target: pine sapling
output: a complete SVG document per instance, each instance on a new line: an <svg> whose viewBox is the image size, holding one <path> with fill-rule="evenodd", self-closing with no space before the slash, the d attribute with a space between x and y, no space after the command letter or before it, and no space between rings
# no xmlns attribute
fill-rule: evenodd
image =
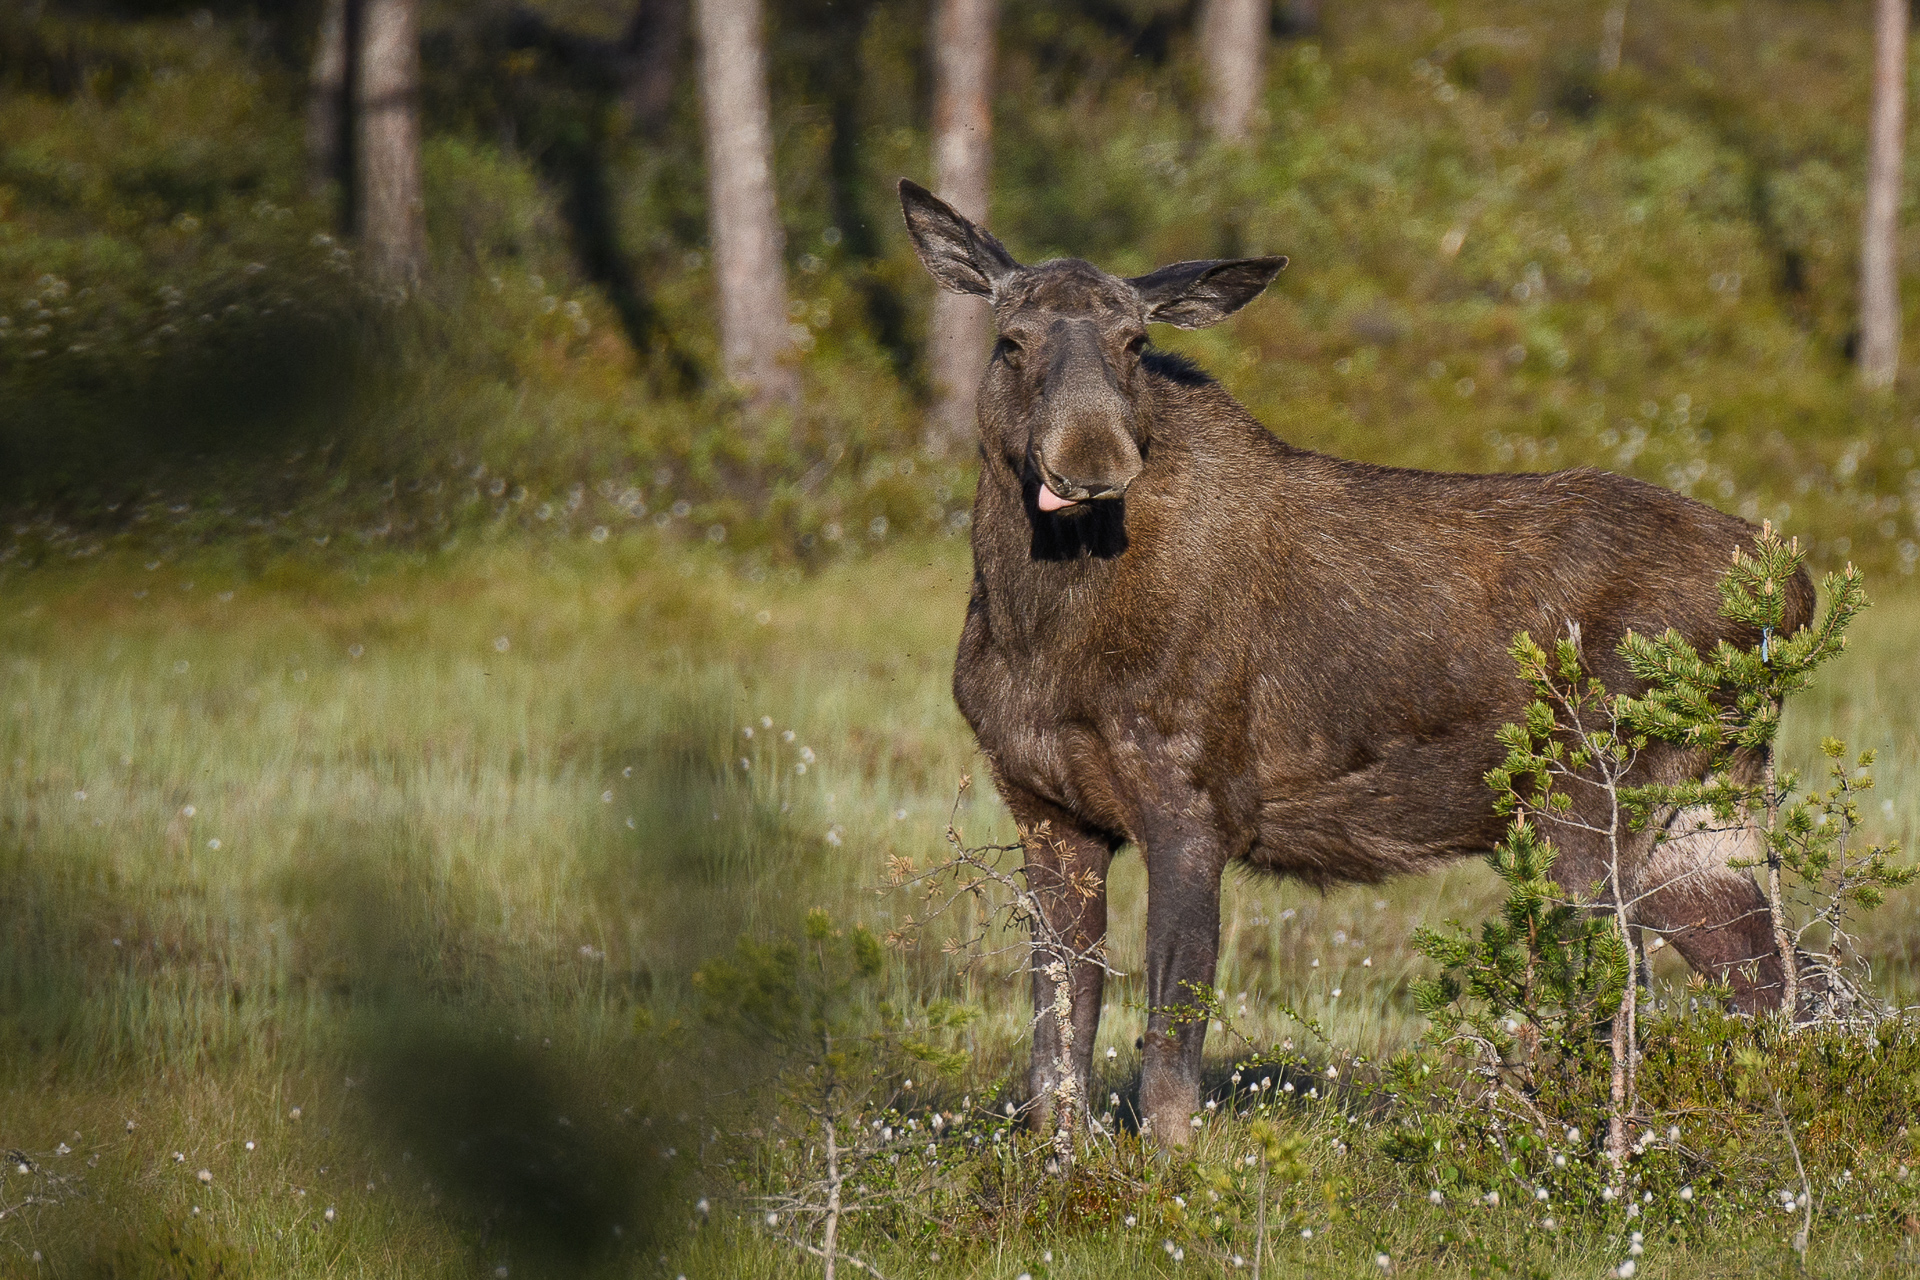
<svg viewBox="0 0 1920 1280"><path fill-rule="evenodd" d="M1845 650L1847 628L1868 602L1860 572L1851 564L1822 581L1828 604L1817 625L1783 636L1787 588L1805 560L1797 539L1781 539L1767 523L1749 553L1737 546L1721 583L1722 615L1760 631L1760 643L1744 650L1724 641L1704 656L1674 629L1654 638L1628 632L1620 648L1634 675L1649 686L1641 697L1626 700L1621 710L1633 733L1701 750L1710 760L1708 779L1660 789L1656 799L1671 806L1709 808L1718 823L1742 823L1757 813L1764 846L1765 886L1774 943L1783 976L1781 1010L1790 1022L1803 1006L1801 956L1784 876L1795 876L1824 902L1832 895L1820 887L1835 864L1825 851L1836 832L1809 832L1793 825L1795 776L1777 771L1774 749L1786 698L1810 686L1816 670ZM1846 905L1866 905L1859 891L1872 884L1892 886L1886 851L1850 865ZM1741 784L1738 761L1757 757L1761 765L1758 782Z"/></svg>

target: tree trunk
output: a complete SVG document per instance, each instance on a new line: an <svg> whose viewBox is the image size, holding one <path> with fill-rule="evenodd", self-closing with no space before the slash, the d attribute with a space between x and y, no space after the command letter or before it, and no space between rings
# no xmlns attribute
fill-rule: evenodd
<svg viewBox="0 0 1920 1280"><path fill-rule="evenodd" d="M1262 95L1270 0L1204 0L1199 16L1199 42L1207 73L1206 125L1215 140L1240 144L1248 137L1250 118Z"/></svg>
<svg viewBox="0 0 1920 1280"><path fill-rule="evenodd" d="M347 128L349 103L351 31L349 0L324 0L311 74L305 124L309 192L318 199L333 193L340 201L339 230L351 234L351 137Z"/></svg>
<svg viewBox="0 0 1920 1280"><path fill-rule="evenodd" d="M709 213L725 373L759 405L797 398L798 378L782 358L792 346L787 326L782 233L778 220L773 174L770 112L759 0L698 0L697 9L709 187Z"/></svg>
<svg viewBox="0 0 1920 1280"><path fill-rule="evenodd" d="M425 258L424 200L422 191L419 118L419 48L415 0L362 0L362 35L358 95L360 156L358 165L362 251L375 278L386 286L406 291L419 282Z"/></svg>
<svg viewBox="0 0 1920 1280"><path fill-rule="evenodd" d="M1861 250L1859 371L1863 385L1876 388L1892 385L1897 371L1900 341L1897 234L1903 153L1907 40L1907 0L1876 0L1875 52L1867 184Z"/></svg>
<svg viewBox="0 0 1920 1280"><path fill-rule="evenodd" d="M1621 60L1627 11L1627 0L1613 0L1604 12L1602 24L1602 39L1599 55L1599 65L1602 72L1610 75L1618 71Z"/></svg>
<svg viewBox="0 0 1920 1280"><path fill-rule="evenodd" d="M991 161L991 107L997 0L940 0L935 11L934 185L939 194L965 216L984 225L988 216ZM929 334L929 373L935 400L927 445L937 454L968 445L975 437L975 397L990 354L991 314L987 299L940 290L936 292Z"/></svg>

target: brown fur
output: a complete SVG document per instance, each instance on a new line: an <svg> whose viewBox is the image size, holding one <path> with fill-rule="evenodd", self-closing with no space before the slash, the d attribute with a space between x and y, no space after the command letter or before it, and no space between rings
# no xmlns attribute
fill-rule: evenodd
<svg viewBox="0 0 1920 1280"><path fill-rule="evenodd" d="M1234 860L1320 885L1380 879L1488 850L1502 832L1483 777L1502 757L1494 731L1520 718L1527 694L1506 651L1517 631L1549 641L1577 625L1592 672L1614 690L1635 687L1615 649L1625 632L1677 629L1698 647L1758 640L1719 615L1716 585L1734 547L1751 544L1748 523L1650 484L1587 469L1540 475L1454 475L1372 466L1298 450L1274 438L1216 383L1180 360L1140 350L1147 321L1210 324L1257 295L1285 259L1178 265L1129 282L1072 259L1022 268L991 237L918 188L902 183L903 203L923 261L948 286L991 296L1002 339L979 393L982 464L973 528L975 575L954 676L955 694L1016 820L1030 833L1028 877L1048 898L1050 923L1084 946L1105 937L1106 899L1052 891L1077 870L1105 871L1121 844L1140 847L1148 869L1147 1005L1161 1009L1214 982L1221 873ZM1667 934L1693 966L1730 979L1748 1008L1778 1003L1764 903L1748 874L1725 868L1726 843L1695 837L1661 847L1646 833L1632 848L1638 919ZM1142 1086L1142 1116L1163 1139L1183 1143L1198 1093L1204 1023L1149 1015ZM1096 964L1074 968L1072 1071L1085 1097L1104 975ZM1566 837L1555 875L1570 891L1591 892L1604 873L1601 847ZM1057 1031L1040 1019L1030 1080L1041 1114L1059 1076ZM1697 776L1702 760L1656 747L1643 756L1648 779ZM1804 573L1791 585L1788 630L1805 624L1814 597ZM1036 504L1042 483L1073 505L1048 513ZM1034 973L1035 1007L1052 1004L1052 981Z"/></svg>

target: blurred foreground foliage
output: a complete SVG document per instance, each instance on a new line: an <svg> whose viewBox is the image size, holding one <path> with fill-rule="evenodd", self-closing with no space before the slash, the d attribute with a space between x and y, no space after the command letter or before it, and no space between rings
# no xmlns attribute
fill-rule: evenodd
<svg viewBox="0 0 1920 1280"><path fill-rule="evenodd" d="M888 539L964 528L972 459L926 456L920 445L922 319L931 292L898 227L892 180L928 176L926 4L787 0L769 5L777 158L803 400L791 414L753 419L718 381L695 88L684 48L664 113L636 119L606 68L631 5L608 0L424 7L431 279L406 305L368 296L331 224L334 197L308 189L300 126L315 9L47 3L0 12L0 497L12 512L0 555L16 563L93 552L118 533L163 546L247 533L272 545L390 543L426 549L495 527L587 534L644 518L757 559L805 562ZM1598 71L1599 14L1571 0L1329 6L1320 31L1276 30L1266 104L1249 147L1218 149L1200 138L1190 6L1173 0L1010 8L1002 29L994 228L1023 259L1072 252L1129 273L1180 258L1281 250L1295 262L1268 298L1221 331L1157 336L1196 358L1291 442L1384 463L1474 470L1594 465L1643 476L1748 516L1819 532L1812 559L1912 571L1920 500L1913 393L1861 393L1849 367L1870 42L1866 4L1770 0L1634 9L1620 72Z"/></svg>

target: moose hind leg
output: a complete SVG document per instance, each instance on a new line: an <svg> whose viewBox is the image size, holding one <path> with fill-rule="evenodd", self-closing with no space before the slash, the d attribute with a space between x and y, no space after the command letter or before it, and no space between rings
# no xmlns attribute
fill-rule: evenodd
<svg viewBox="0 0 1920 1280"><path fill-rule="evenodd" d="M1026 854L1025 876L1042 918L1035 921L1030 964L1034 1015L1033 1055L1029 1071L1030 1123L1037 1134L1080 1125L1088 1113L1094 1043L1097 1035L1105 976L1104 949L1107 921L1107 877L1112 847L1055 816L1036 826L1022 825Z"/></svg>
<svg viewBox="0 0 1920 1280"><path fill-rule="evenodd" d="M1736 1006L1747 1013L1777 1009L1784 986L1767 902L1746 866L1764 862L1765 846L1759 829L1744 818L1722 823L1705 806L1682 810L1669 821L1634 886L1634 917L1673 945L1696 973L1730 984Z"/></svg>

